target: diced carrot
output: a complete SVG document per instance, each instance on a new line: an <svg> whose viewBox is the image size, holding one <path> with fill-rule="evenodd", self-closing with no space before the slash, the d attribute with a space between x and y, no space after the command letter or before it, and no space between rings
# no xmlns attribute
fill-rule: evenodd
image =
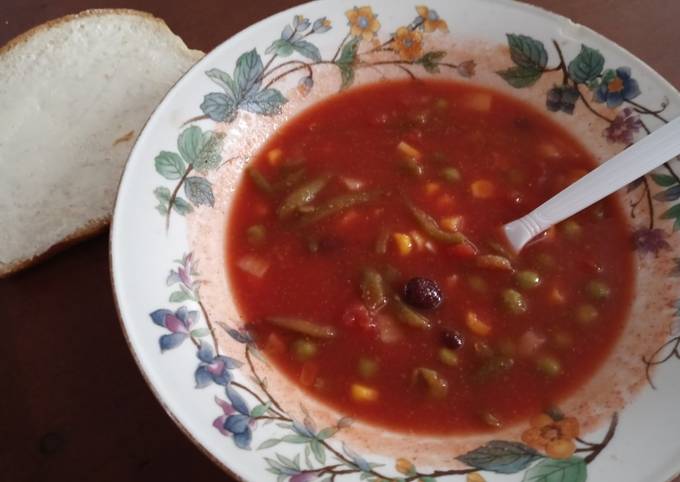
<svg viewBox="0 0 680 482"><path fill-rule="evenodd" d="M444 229L448 231L455 232L460 230L462 226L463 216L448 216L440 220L440 226Z"/></svg>
<svg viewBox="0 0 680 482"><path fill-rule="evenodd" d="M397 146L397 150L403 155L408 158L410 158L418 160L422 157L422 153L417 149L406 142L402 140Z"/></svg>
<svg viewBox="0 0 680 482"><path fill-rule="evenodd" d="M449 193L443 193L438 196L436 203L437 208L444 210L453 208L455 205L455 198Z"/></svg>
<svg viewBox="0 0 680 482"><path fill-rule="evenodd" d="M304 386L311 386L315 381L318 375L320 368L316 362L308 361L303 364L300 374L299 379L300 383Z"/></svg>
<svg viewBox="0 0 680 482"><path fill-rule="evenodd" d="M346 213L341 217L339 221L339 225L342 227L347 227L354 223L354 222L360 218L359 213L354 209L352 209Z"/></svg>
<svg viewBox="0 0 680 482"><path fill-rule="evenodd" d="M487 199L491 198L494 194L494 185L491 181L484 179L480 179L473 182L470 187L472 194L475 198L482 199Z"/></svg>
<svg viewBox="0 0 680 482"><path fill-rule="evenodd" d="M257 202L257 203L254 207L254 211L257 216L262 217L263 217L269 214L270 210L269 206L263 202Z"/></svg>
<svg viewBox="0 0 680 482"><path fill-rule="evenodd" d="M550 158L556 158L561 157L561 153L555 144L548 142L542 142L538 147L538 151L542 156Z"/></svg>
<svg viewBox="0 0 680 482"><path fill-rule="evenodd" d="M424 189L425 193L429 196L433 195L439 192L441 188L441 186L439 183L432 181L425 183Z"/></svg>
<svg viewBox="0 0 680 482"><path fill-rule="evenodd" d="M491 331L491 326L481 320L475 312L469 311L466 315L466 324L469 329L475 334L482 336L488 336Z"/></svg>
<svg viewBox="0 0 680 482"><path fill-rule="evenodd" d="M488 112L491 108L493 98L491 94L484 92L478 92L470 95L465 99L464 104L467 107L473 110L480 112Z"/></svg>
<svg viewBox="0 0 680 482"><path fill-rule="evenodd" d="M378 392L376 389L360 384L352 384L351 389L351 395L354 400L360 402L373 402L378 400Z"/></svg>
<svg viewBox="0 0 680 482"><path fill-rule="evenodd" d="M463 258L469 258L475 256L478 252L477 248L473 245L469 243L459 243L461 244L454 245L449 248L449 252L458 257Z"/></svg>
<svg viewBox="0 0 680 482"><path fill-rule="evenodd" d="M279 148L275 148L270 150L267 154L267 158L270 164L274 166L278 165L282 159L283 155L283 150Z"/></svg>
<svg viewBox="0 0 680 482"><path fill-rule="evenodd" d="M413 242L411 238L408 234L400 233L393 233L393 239L399 253L403 256L409 255L413 248Z"/></svg>
<svg viewBox="0 0 680 482"><path fill-rule="evenodd" d="M262 278L269 268L269 262L262 258L258 256L254 255L246 255L239 259L236 264L239 268L248 273L258 278Z"/></svg>
<svg viewBox="0 0 680 482"><path fill-rule="evenodd" d="M265 346L265 353L276 355L284 353L287 350L286 345L282 338L276 333L271 332L268 337Z"/></svg>
<svg viewBox="0 0 680 482"><path fill-rule="evenodd" d="M550 301L556 304L562 304L566 302L566 298L563 292L560 288L556 287L553 287L549 293L549 297Z"/></svg>

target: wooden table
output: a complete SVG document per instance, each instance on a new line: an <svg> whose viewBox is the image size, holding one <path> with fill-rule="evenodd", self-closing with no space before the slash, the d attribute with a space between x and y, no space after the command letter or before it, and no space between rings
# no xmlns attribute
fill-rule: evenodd
<svg viewBox="0 0 680 482"><path fill-rule="evenodd" d="M123 481L228 480L227 476L194 447L166 415L145 384L127 349L114 309L109 276L107 235L103 235L73 248L36 267L0 283L0 381L0 481ZM29 28L50 19L89 8L124 7L146 10L165 19L172 30L182 37L190 47L206 51L257 20L300 2L293 0L251 0L236 3L228 0L194 0L187 2L168 0L0 0L0 45ZM680 64L677 50L680 43L680 29L674 19L680 18L680 0L531 0L535 4L560 13L597 30L642 58L674 84L680 87Z"/></svg>

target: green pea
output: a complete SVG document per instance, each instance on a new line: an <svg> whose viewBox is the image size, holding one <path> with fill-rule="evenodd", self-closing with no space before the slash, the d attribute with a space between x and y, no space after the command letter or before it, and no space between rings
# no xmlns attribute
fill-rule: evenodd
<svg viewBox="0 0 680 482"><path fill-rule="evenodd" d="M519 271L515 276L516 281L519 287L524 290L529 290L534 288L540 285L541 281L539 274L533 271Z"/></svg>
<svg viewBox="0 0 680 482"><path fill-rule="evenodd" d="M609 297L611 293L609 286L603 282L599 280L591 280L586 286L586 291L591 298L595 300L603 300Z"/></svg>
<svg viewBox="0 0 680 482"><path fill-rule="evenodd" d="M459 363L458 354L454 351L450 349L446 348L441 348L438 353L438 357L440 361L444 364L448 366L455 366Z"/></svg>
<svg viewBox="0 0 680 482"><path fill-rule="evenodd" d="M576 313L576 317L578 322L582 324L589 324L593 322L597 318L599 314L597 309L593 305L587 304L582 304L577 308Z"/></svg>
<svg viewBox="0 0 680 482"><path fill-rule="evenodd" d="M257 246L264 243L266 239L266 227L260 224L259 224L248 227L246 234L249 244Z"/></svg>
<svg viewBox="0 0 680 482"><path fill-rule="evenodd" d="M550 270L554 269L556 265L556 261L554 257L549 254L545 253L539 253L536 257L536 262L538 267L546 270Z"/></svg>
<svg viewBox="0 0 680 482"><path fill-rule="evenodd" d="M562 371L562 367L560 361L556 358L552 356L543 356L537 360L536 365L537 369L544 374L548 376L553 377L560 375Z"/></svg>
<svg viewBox="0 0 680 482"><path fill-rule="evenodd" d="M315 356L318 350L317 345L311 341L303 339L299 339L294 342L293 347L293 351L298 359L301 361L305 361Z"/></svg>
<svg viewBox="0 0 680 482"><path fill-rule="evenodd" d="M476 275L468 276L468 284L471 289L479 293L485 293L487 290L487 284L485 280L480 276Z"/></svg>
<svg viewBox="0 0 680 482"><path fill-rule="evenodd" d="M454 167L445 167L440 171L440 175L442 179L448 182L455 183L461 181L461 175L458 169Z"/></svg>
<svg viewBox="0 0 680 482"><path fill-rule="evenodd" d="M377 373L379 368L378 364L375 360L367 358L359 358L358 367L358 371L361 377L367 379L374 377Z"/></svg>
<svg viewBox="0 0 680 482"><path fill-rule="evenodd" d="M582 232L582 228L579 223L572 219L568 219L562 223L561 227L562 231L568 239L574 240L580 237Z"/></svg>
<svg viewBox="0 0 680 482"><path fill-rule="evenodd" d="M521 314L527 312L527 304L523 296L517 291L513 289L505 289L501 294L504 306L510 313L515 314Z"/></svg>
<svg viewBox="0 0 680 482"><path fill-rule="evenodd" d="M419 177L423 175L424 169L422 165L415 159L409 157L407 158L401 159L398 161L399 165L405 172L414 177Z"/></svg>

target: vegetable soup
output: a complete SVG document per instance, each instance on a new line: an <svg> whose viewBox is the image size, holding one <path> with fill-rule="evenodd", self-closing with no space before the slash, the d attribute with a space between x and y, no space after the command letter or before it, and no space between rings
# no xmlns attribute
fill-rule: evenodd
<svg viewBox="0 0 680 482"><path fill-rule="evenodd" d="M313 396L346 415L396 430L423 433L461 433L496 429L549 409L589 379L610 351L624 325L632 298L633 266L629 235L621 208L614 198L606 199L543 234L516 257L507 250L499 226L528 212L596 166L593 157L561 127L525 104L498 93L465 84L429 80L379 83L343 92L312 107L285 124L250 163L236 193L228 228L228 267L237 307L261 350L274 365Z"/></svg>

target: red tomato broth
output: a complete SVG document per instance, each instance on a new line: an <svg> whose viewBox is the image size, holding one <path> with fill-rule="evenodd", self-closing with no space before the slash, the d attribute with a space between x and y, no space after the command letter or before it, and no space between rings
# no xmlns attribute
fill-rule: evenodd
<svg viewBox="0 0 680 482"><path fill-rule="evenodd" d="M531 290L519 290L513 273L476 267L475 258L428 237L405 205L404 197L439 221L444 216L463 216L461 230L485 255L494 253L488 242L496 239L499 226L528 212L596 164L591 155L555 122L522 103L498 93L458 83L428 80L383 83L357 88L335 96L298 115L279 130L250 164L274 185L292 164L305 167L305 182L323 175L333 175L311 205L351 192L344 179L361 181L360 191L377 192L371 200L302 227L296 217L281 222L276 211L293 188L271 194L263 193L247 175L237 189L228 228L228 266L238 310L268 358L286 375L313 396L349 416L400 431L457 434L490 429L489 412L505 426L552 407L585 383L603 362L622 330L632 299L633 263L627 228L621 208L612 197L574 217L581 230L570 238L566 224L528 247L512 263L516 271L532 269L540 275L542 284ZM348 325L348 310L364 315L360 286L364 267L383 271L391 265L401 273L389 286L398 293L406 280L419 275L438 282L444 302L435 310L415 310L431 319L431 330L420 330L395 322L402 336L394 343L385 343L359 319ZM308 361L299 361L292 344L306 337L264 321L273 316L297 317L336 328L334 339L312 340L318 350ZM515 361L511 368L480 382L479 374L489 359L474 345L486 342L495 357L529 331L547 338L533 356L507 355ZM444 399L431 398L421 384L412 382L417 367L434 368L449 384ZM458 351L458 366L447 366L438 359L443 329L454 329L466 340ZM436 248L436 253L414 247L408 255L401 255L391 234L418 232ZM421 152L422 176L414 176L402 167L397 146L402 140ZM529 310L523 314L509 314L499 299L502 289L513 288L523 295ZM558 376L548 376L536 369L537 359L546 355L558 358L563 368ZM466 325L466 312L474 311L492 330L487 336L474 335ZM594 279L604 282L611 292L605 300L590 300L584 287ZM239 267L239 260L253 255L268 267L261 278ZM359 402L353 399L350 386L357 383L377 390L377 400ZM587 302L600 312L596 322L575 322L577 307ZM492 181L493 192L489 198L474 198L470 184L479 179ZM361 357L375 361L380 368L372 379L361 378L357 366ZM266 227L266 240L252 244L245 233L253 224ZM448 166L459 170L460 182L445 182L439 171ZM390 233L386 254L376 254L376 241L384 230ZM492 96L488 111L470 108L471 100ZM487 287L484 293L471 287L470 276L482 277ZM568 335L572 340L565 348L558 341ZM310 239L316 240L318 252L310 252ZM379 315L393 317L389 308L383 308ZM558 302L554 288L558 288L564 301Z"/></svg>

